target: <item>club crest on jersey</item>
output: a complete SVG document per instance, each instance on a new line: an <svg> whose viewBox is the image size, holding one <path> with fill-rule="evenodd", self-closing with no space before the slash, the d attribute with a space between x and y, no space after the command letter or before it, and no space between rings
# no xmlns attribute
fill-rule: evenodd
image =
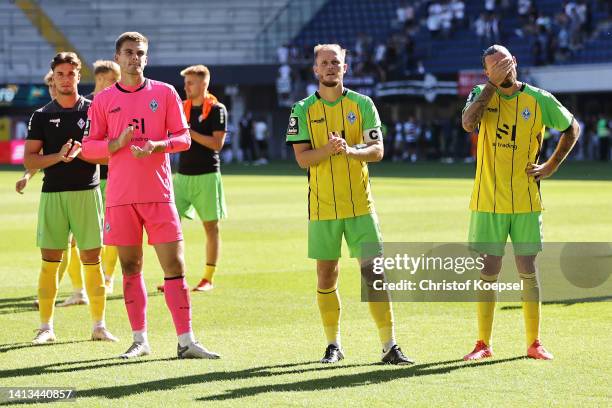
<svg viewBox="0 0 612 408"><path fill-rule="evenodd" d="M82 128L84 127L86 123L83 119L84 118L80 118L78 122L77 121L77 125L78 125L80 129L84 129Z"/></svg>
<svg viewBox="0 0 612 408"><path fill-rule="evenodd" d="M527 108L525 108L522 112L521 114L524 120L528 120L530 118L531 114L530 110Z"/></svg>
<svg viewBox="0 0 612 408"><path fill-rule="evenodd" d="M150 105L149 103L150 108L153 112L157 112L155 111L157 110L159 105L155 99L153 99L152 101L151 99Z"/></svg>
<svg viewBox="0 0 612 408"><path fill-rule="evenodd" d="M356 120L356 116L354 112L352 111L350 111L347 116L347 118L350 124L353 124Z"/></svg>

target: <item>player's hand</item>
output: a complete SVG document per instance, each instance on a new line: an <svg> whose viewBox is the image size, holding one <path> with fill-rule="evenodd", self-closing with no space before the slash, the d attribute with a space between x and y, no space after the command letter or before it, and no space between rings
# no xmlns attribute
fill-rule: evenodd
<svg viewBox="0 0 612 408"><path fill-rule="evenodd" d="M142 148L138 146L134 145L130 146L131 151L134 156L134 157L139 158L145 157L151 155L158 146L158 144L150 140L145 143L145 144Z"/></svg>
<svg viewBox="0 0 612 408"><path fill-rule="evenodd" d="M118 138L110 140L108 144L109 149L110 153L114 153L127 145L131 140L133 136L133 130L134 130L133 126L129 125L123 131Z"/></svg>
<svg viewBox="0 0 612 408"><path fill-rule="evenodd" d="M489 80L494 84L499 87L504 81L512 69L513 65L513 60L509 57L505 57L497 61L489 71Z"/></svg>
<svg viewBox="0 0 612 408"><path fill-rule="evenodd" d="M534 177L536 181L550 177L558 168L551 163L547 162L542 164L536 164L530 163L527 165L526 172L529 177Z"/></svg>
<svg viewBox="0 0 612 408"><path fill-rule="evenodd" d="M70 150L67 154L66 153L67 158L73 159L77 157L80 153L82 149L82 143L78 141L74 141Z"/></svg>
<svg viewBox="0 0 612 408"><path fill-rule="evenodd" d="M22 194L23 194L23 191L27 185L29 179L25 176L22 176L16 183L15 188L17 193Z"/></svg>
<svg viewBox="0 0 612 408"><path fill-rule="evenodd" d="M330 156L341 152L343 147L343 142L346 143L346 141L336 132L330 132L328 136L328 143L325 147Z"/></svg>
<svg viewBox="0 0 612 408"><path fill-rule="evenodd" d="M71 150L73 145L72 140L73 139L69 139L62 147L58 153L57 153L59 160L66 163L71 161L75 158L73 157L69 157L68 155Z"/></svg>

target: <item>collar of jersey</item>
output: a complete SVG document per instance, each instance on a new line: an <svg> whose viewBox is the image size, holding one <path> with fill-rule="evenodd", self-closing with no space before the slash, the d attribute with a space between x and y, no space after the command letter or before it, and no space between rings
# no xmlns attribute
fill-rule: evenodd
<svg viewBox="0 0 612 408"><path fill-rule="evenodd" d="M315 94L316 98L326 105L330 106L334 106L342 100L347 94L348 90L344 89L340 97L338 97L335 101L331 102L330 102L326 100L321 97L318 91L315 92Z"/></svg>
<svg viewBox="0 0 612 408"><path fill-rule="evenodd" d="M141 90L147 85L148 81L148 79L145 79L143 83L136 89L132 91L131 91L120 86L119 82L116 82L115 85L118 90L125 93L133 93L137 92Z"/></svg>
<svg viewBox="0 0 612 408"><path fill-rule="evenodd" d="M521 86L516 92L511 95L506 95L502 93L497 89L496 90L497 94L502 98L508 100L512 99L517 96L525 90L526 84L523 82Z"/></svg>

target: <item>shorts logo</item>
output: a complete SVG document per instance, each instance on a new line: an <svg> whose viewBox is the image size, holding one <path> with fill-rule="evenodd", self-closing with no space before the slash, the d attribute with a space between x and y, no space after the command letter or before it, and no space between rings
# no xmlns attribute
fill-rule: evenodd
<svg viewBox="0 0 612 408"><path fill-rule="evenodd" d="M155 99L153 99L152 101L151 99L150 105L149 103L150 108L153 112L157 112L155 111L157 110L159 105Z"/></svg>
<svg viewBox="0 0 612 408"><path fill-rule="evenodd" d="M80 129L84 129L82 128L84 127L86 123L82 118L77 122L77 126L78 125Z"/></svg>
<svg viewBox="0 0 612 408"><path fill-rule="evenodd" d="M356 120L356 116L354 112L352 111L350 111L347 116L347 118L350 124L353 124Z"/></svg>
<svg viewBox="0 0 612 408"><path fill-rule="evenodd" d="M58 119L50 119L49 122L55 124L56 128L59 127L60 122L60 118L56 118Z"/></svg>
<svg viewBox="0 0 612 408"><path fill-rule="evenodd" d="M531 113L528 108L526 108L522 111L521 116L522 116L524 120L528 120L531 115Z"/></svg>
<svg viewBox="0 0 612 408"><path fill-rule="evenodd" d="M105 230L106 232L110 232L111 228L110 223L107 222L105 225Z"/></svg>
<svg viewBox="0 0 612 408"><path fill-rule="evenodd" d="M287 131L287 135L297 135L299 132L299 125L298 121L296 117L291 117L289 121L289 125Z"/></svg>

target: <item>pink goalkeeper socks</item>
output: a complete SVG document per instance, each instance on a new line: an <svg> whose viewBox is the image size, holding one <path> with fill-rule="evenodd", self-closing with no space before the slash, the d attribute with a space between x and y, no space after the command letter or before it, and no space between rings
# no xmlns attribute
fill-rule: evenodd
<svg viewBox="0 0 612 408"><path fill-rule="evenodd" d="M176 278L166 278L164 281L164 294L167 305L172 315L177 335L180 335L191 331L191 309L189 291L186 281L184 277L178 277Z"/></svg>
<svg viewBox="0 0 612 408"><path fill-rule="evenodd" d="M147 295L143 275L144 274L140 273L135 275L124 275L123 278L124 300L132 330L135 331L146 331L146 319Z"/></svg>

